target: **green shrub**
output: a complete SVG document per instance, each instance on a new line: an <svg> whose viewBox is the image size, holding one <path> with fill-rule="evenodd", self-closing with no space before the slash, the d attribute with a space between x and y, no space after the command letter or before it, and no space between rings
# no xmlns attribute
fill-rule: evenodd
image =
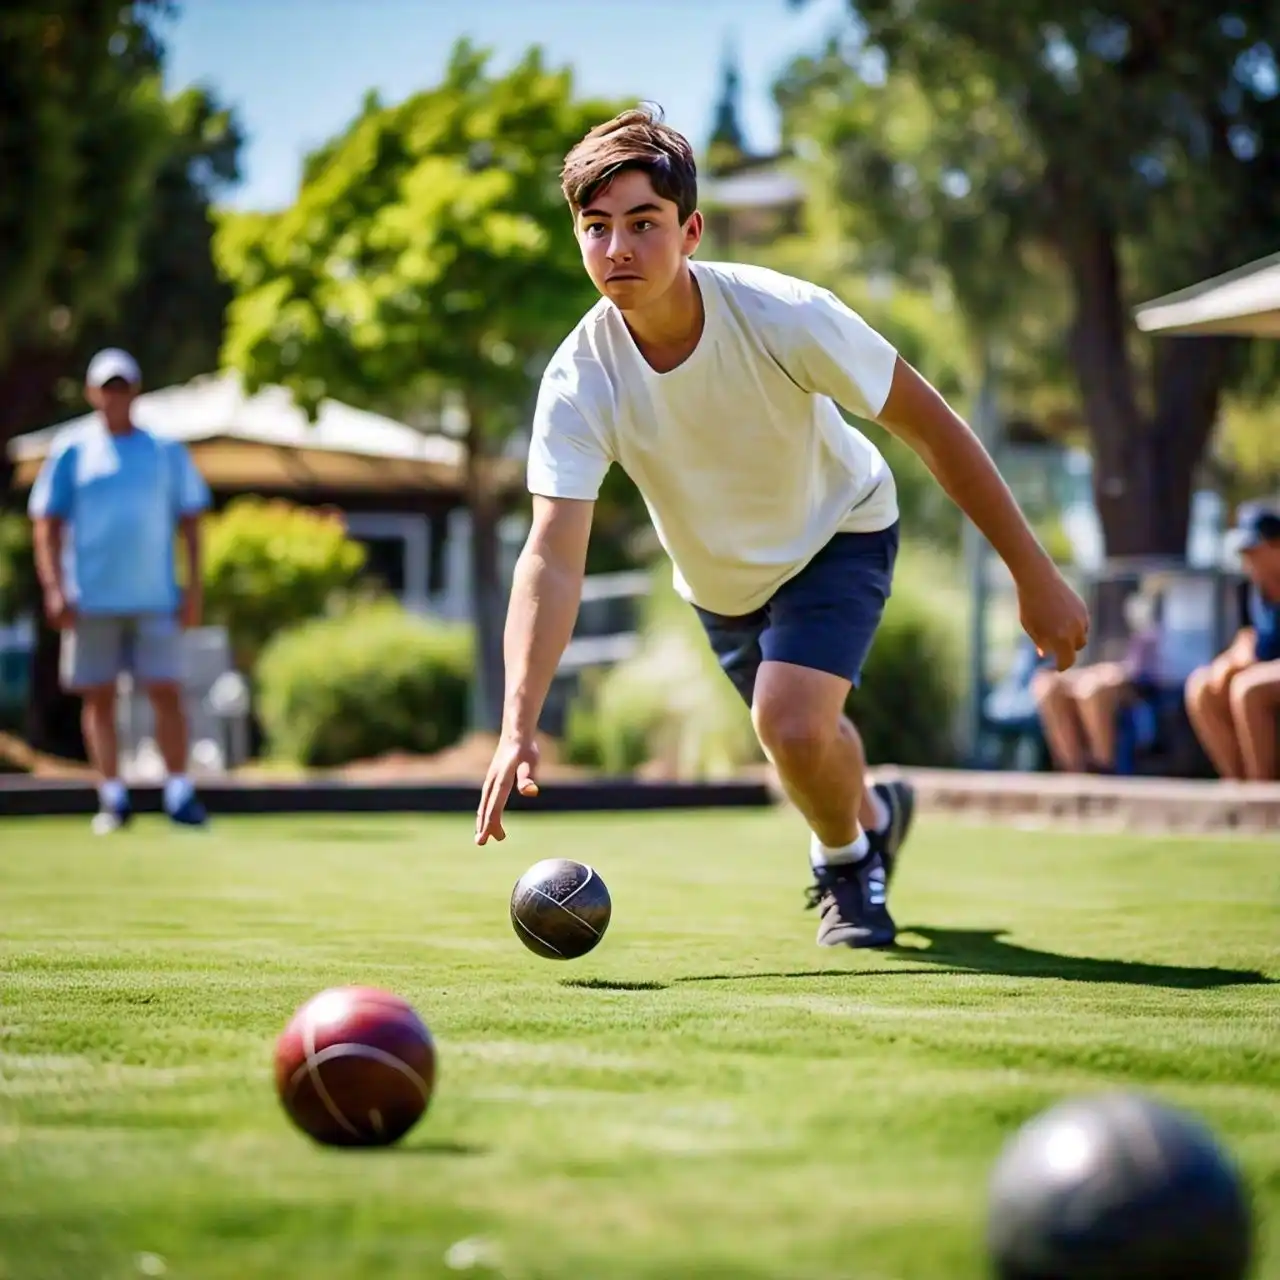
<svg viewBox="0 0 1280 1280"><path fill-rule="evenodd" d="M964 672L957 644L951 639L955 620L942 612L929 598L899 582L895 587L864 668L860 687L851 691L845 708L862 735L869 762L924 766L941 766L953 763L955 747L954 734Z"/></svg>
<svg viewBox="0 0 1280 1280"><path fill-rule="evenodd" d="M25 514L11 511L0 511L0 622L11 622L25 614L38 612L40 605L40 591L34 560L31 523Z"/></svg>
<svg viewBox="0 0 1280 1280"><path fill-rule="evenodd" d="M264 645L276 634L323 613L337 594L350 587L363 567L366 553L362 544L348 537L340 515L284 502L244 496L205 521L203 567L206 621L228 629L237 667L250 671Z"/></svg>
<svg viewBox="0 0 1280 1280"><path fill-rule="evenodd" d="M341 615L313 620L274 638L263 651L256 670L257 709L272 756L310 767L331 767L393 751L430 754L459 740L467 722L471 643L468 628L415 617L390 600L362 604Z"/></svg>

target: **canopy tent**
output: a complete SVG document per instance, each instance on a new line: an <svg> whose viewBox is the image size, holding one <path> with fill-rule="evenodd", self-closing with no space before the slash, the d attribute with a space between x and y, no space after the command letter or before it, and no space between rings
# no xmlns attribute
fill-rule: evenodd
<svg viewBox="0 0 1280 1280"><path fill-rule="evenodd" d="M442 434L428 434L391 419L330 400L322 402L316 423L311 423L285 387L268 386L249 397L235 373L220 373L138 396L135 406L136 423L160 435L185 441L205 480L214 491L252 491L374 495L394 490L429 492L463 497L465 450L460 442ZM84 416L18 437L7 445L16 487L29 488L56 438L85 424L93 415ZM519 487L523 472L519 460L508 457L496 461L498 483L505 490Z"/></svg>
<svg viewBox="0 0 1280 1280"><path fill-rule="evenodd" d="M1280 252L1232 271L1156 299L1137 308L1134 313L1137 326L1143 332L1177 334L1223 334L1280 338Z"/></svg>

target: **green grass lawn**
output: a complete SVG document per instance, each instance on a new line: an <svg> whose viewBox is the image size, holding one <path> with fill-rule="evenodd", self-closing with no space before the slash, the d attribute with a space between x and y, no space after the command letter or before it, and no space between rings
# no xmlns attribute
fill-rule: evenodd
<svg viewBox="0 0 1280 1280"><path fill-rule="evenodd" d="M1230 1143L1251 1177L1265 1228L1257 1276L1280 1280L1280 851L1276 842L1160 840L919 826L893 892L903 949L874 955L816 949L813 916L801 910L806 844L785 812L564 818L517 816L506 845L474 849L467 817L223 819L210 834L174 833L154 817L112 840L94 840L80 821L0 822L0 1279L417 1278L450 1275L626 1280L689 1277L968 1280L981 1276L985 1177L1004 1139L1021 1120L1064 1095L1122 1083L1200 1111ZM270 1079L273 1039L297 1004L322 987L349 982L380 984L410 998L437 1036L441 1069L433 1108L400 1148L382 1152L323 1151L289 1127ZM529 863L552 854L593 862L614 894L613 926L597 952L572 964L544 962L522 949L507 920L508 892Z"/></svg>

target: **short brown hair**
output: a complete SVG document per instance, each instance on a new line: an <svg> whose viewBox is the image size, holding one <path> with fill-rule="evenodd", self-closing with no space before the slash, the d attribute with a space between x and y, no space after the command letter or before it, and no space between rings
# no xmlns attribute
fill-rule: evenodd
<svg viewBox="0 0 1280 1280"><path fill-rule="evenodd" d="M562 168L562 192L576 215L620 172L633 168L647 173L656 194L677 204L680 220L683 224L697 207L697 172L692 147L683 135L661 122L661 108L646 105L626 111L590 130L569 152Z"/></svg>

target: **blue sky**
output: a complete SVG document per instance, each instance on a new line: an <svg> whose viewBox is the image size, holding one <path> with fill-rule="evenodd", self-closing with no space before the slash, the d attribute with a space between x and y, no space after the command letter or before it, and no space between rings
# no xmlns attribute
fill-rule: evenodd
<svg viewBox="0 0 1280 1280"><path fill-rule="evenodd" d="M464 35L493 50L497 67L512 63L532 44L540 42L551 65L571 65L584 95L653 99L663 104L669 123L703 142L719 90L719 69L727 39L736 47L743 76L743 122L753 146L765 148L777 141L777 123L770 96L772 81L796 52L815 46L846 12L846 0L810 0L798 12L781 0L477 0L189 0L168 33L170 87L206 82L236 108L250 138L244 155L245 182L230 201L238 207L274 208L292 201L302 154L346 124L370 87L392 102L438 80L453 42Z"/></svg>

